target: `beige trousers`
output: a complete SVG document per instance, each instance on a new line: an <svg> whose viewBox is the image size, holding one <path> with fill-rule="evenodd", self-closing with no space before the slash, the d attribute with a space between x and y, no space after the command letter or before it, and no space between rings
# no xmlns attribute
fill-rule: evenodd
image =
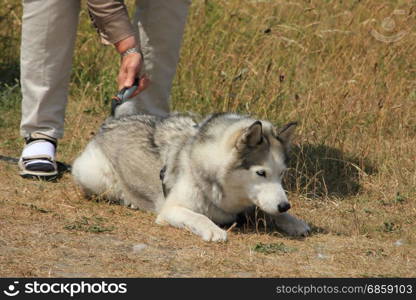
<svg viewBox="0 0 416 300"><path fill-rule="evenodd" d="M75 42L80 6L80 0L23 0L21 55L22 115L20 130L23 137L27 137L32 133L41 133L56 138L62 138L64 130L64 121L72 63L72 58ZM164 115L169 112L169 95L179 56L181 42L190 0L137 0L135 22L138 26L142 50L144 54L144 70L151 79L151 86L135 98L119 107L120 113L130 111L146 111L153 114Z"/></svg>
<svg viewBox="0 0 416 300"><path fill-rule="evenodd" d="M147 89L137 96L119 107L116 114L117 116L127 114L137 113L142 111L161 116L166 115L169 111L169 98L173 79L176 71L176 67L179 59L180 48L187 17L190 0L136 0L137 8L133 23L138 25L138 30L141 47L144 57L144 69L142 72L148 74L151 80L151 84Z"/></svg>

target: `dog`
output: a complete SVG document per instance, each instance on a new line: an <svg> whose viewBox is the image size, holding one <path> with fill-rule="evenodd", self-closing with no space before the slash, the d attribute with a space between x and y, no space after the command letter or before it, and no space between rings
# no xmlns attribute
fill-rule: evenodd
<svg viewBox="0 0 416 300"><path fill-rule="evenodd" d="M168 224L180 228L185 228L198 235L205 241L227 241L227 232L217 225L233 223L239 214L251 209L256 206L270 216L280 231L292 236L307 236L310 232L310 227L303 221L288 214L290 204L282 185L282 179L289 157L290 141L297 123L289 123L279 130L269 122L231 113L220 113L209 116L197 123L192 116L177 114L162 117L140 114L124 117L107 119L79 157L74 161L72 171L73 177L87 195L97 195L133 208L157 213L156 224Z"/></svg>

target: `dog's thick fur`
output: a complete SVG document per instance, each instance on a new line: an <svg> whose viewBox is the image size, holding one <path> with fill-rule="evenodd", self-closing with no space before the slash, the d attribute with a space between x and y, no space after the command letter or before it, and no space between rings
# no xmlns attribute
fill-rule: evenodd
<svg viewBox="0 0 416 300"><path fill-rule="evenodd" d="M281 184L282 173L286 167L291 136L296 124L290 124L279 130L273 127L271 123L233 114L213 114L198 124L190 116L174 115L164 118L140 114L116 119L110 118L104 123L99 132L89 143L86 148L73 164L73 174L76 181L87 194L96 194L111 200L119 201L124 205L157 213L157 224L168 224L182 228L187 228L207 241L223 241L227 239L227 233L216 225L226 224L234 221L239 213L256 206L273 217L275 223L285 233L295 236L307 235L310 230L306 223L290 215L286 211L290 206Z"/></svg>

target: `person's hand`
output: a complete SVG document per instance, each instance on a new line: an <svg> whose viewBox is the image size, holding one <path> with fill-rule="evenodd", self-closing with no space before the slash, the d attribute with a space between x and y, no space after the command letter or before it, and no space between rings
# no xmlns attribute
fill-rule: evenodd
<svg viewBox="0 0 416 300"><path fill-rule="evenodd" d="M131 87L133 84L135 79L138 75L140 71L142 64L142 59L141 54L137 53L131 53L124 56L121 60L121 64L119 72L117 79L118 83L118 89L120 90L125 87ZM142 75L140 78L138 87L132 95L131 97L135 96L147 88L150 83L150 81L146 75Z"/></svg>
<svg viewBox="0 0 416 300"><path fill-rule="evenodd" d="M142 65L143 60L141 53L130 53L121 58L121 63L119 73L117 79L118 85L118 89L120 90L125 87L130 87L133 85L135 78L139 75ZM134 36L131 36L115 44L116 48L119 53L122 53L131 48L138 47ZM142 75L140 79L138 87L131 97L135 96L147 88L150 83L150 81L146 75Z"/></svg>

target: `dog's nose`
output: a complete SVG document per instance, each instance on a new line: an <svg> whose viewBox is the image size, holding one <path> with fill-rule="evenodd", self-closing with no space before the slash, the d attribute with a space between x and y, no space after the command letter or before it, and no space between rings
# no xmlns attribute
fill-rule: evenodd
<svg viewBox="0 0 416 300"><path fill-rule="evenodd" d="M281 213L288 211L291 207L290 203L286 202L278 204L278 211Z"/></svg>

